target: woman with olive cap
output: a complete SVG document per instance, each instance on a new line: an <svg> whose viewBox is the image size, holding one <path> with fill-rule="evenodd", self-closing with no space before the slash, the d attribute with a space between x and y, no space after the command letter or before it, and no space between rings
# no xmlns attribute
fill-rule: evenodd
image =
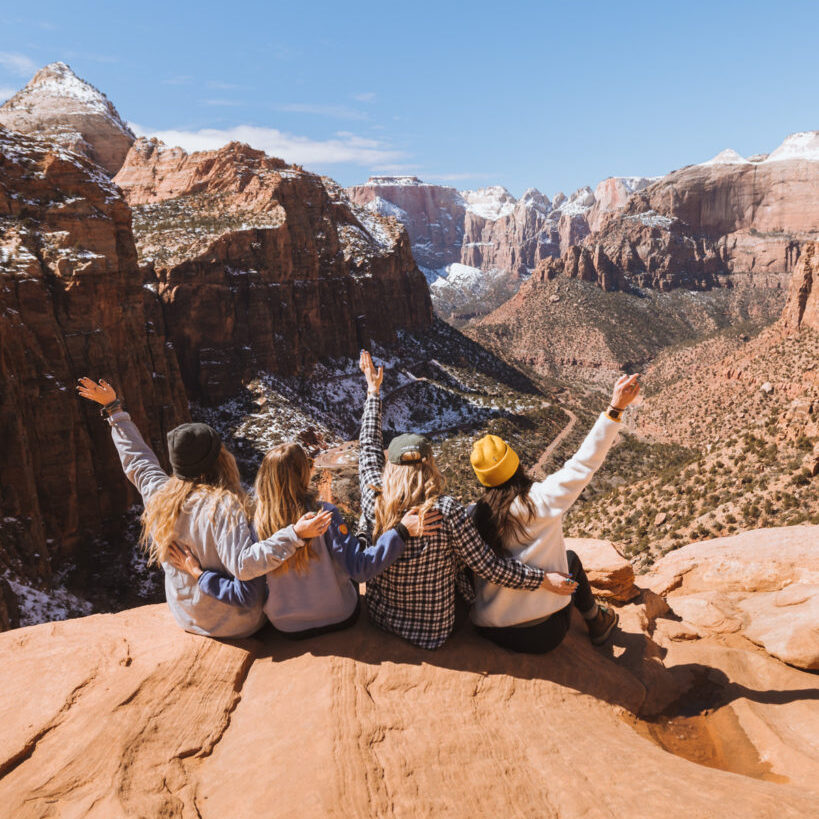
<svg viewBox="0 0 819 819"><path fill-rule="evenodd" d="M125 474L141 493L144 503L142 538L151 564L161 564L165 573L165 588L168 605L179 625L187 631L213 637L234 638L250 636L264 624L263 600L265 585L263 577L256 585L257 594L245 596L244 605L232 605L205 593L191 575L174 567L168 560L174 541L189 548L203 566L235 577L238 581L251 580L279 566L313 538L324 534L330 523L330 512L306 513L297 522L278 531L265 540L254 542L246 520L245 498L234 456L224 447L217 432L205 423L182 423L168 434L168 446L173 475L167 474L107 382L81 378L77 389L81 396L102 405L101 414L107 419Z"/></svg>
<svg viewBox="0 0 819 819"><path fill-rule="evenodd" d="M470 617L484 636L509 649L529 653L546 653L560 644L569 629L572 603L580 612L587 626L592 644L599 645L607 640L617 623L618 615L595 601L581 563L575 552L566 550L562 530L563 516L577 499L605 458L619 432L622 412L639 394L639 375L622 376L615 385L611 405L599 417L578 451L560 470L539 482L533 481L523 469L516 453L499 436L488 435L475 443L471 455L472 466L485 491L472 512L477 529L498 555L515 558L544 570L550 584L536 594L524 594L479 578L475 579L476 597Z"/></svg>

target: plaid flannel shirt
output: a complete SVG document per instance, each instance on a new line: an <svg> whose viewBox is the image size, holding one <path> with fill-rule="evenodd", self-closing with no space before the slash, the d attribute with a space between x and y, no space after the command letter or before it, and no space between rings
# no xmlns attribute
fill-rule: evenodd
<svg viewBox="0 0 819 819"><path fill-rule="evenodd" d="M507 587L532 590L541 586L544 571L510 558L497 557L479 535L465 508L451 497L442 495L434 505L443 515L442 527L434 535L409 539L403 553L393 565L367 583L366 598L369 617L378 625L424 648L435 649L445 642L454 627L456 585L468 594L468 602L475 598L471 584L465 581L467 567L481 577ZM379 395L368 395L361 424L359 466L362 514L359 525L359 533L369 541L373 537L376 499L380 491L385 460L381 424L381 400Z"/></svg>

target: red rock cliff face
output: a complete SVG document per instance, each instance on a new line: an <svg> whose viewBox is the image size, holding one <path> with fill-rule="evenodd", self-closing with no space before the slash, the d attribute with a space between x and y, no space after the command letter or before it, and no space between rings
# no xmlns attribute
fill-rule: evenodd
<svg viewBox="0 0 819 819"><path fill-rule="evenodd" d="M138 499L124 478L106 426L93 406L77 397L74 386L79 376L105 377L118 389L135 421L160 454L164 451L164 434L189 416L174 352L166 345L157 298L143 287L131 230L131 212L117 188L90 162L50 144L0 128L0 474L0 566L24 578L49 581L52 560L76 554Z"/></svg>
<svg viewBox="0 0 819 819"><path fill-rule="evenodd" d="M370 336L377 341L393 341L398 330L423 328L433 320L428 288L414 261L406 232L397 222L355 207L336 184L235 142L217 151L189 154L154 141L138 140L115 179L135 209L135 232L141 256L154 267L158 291L190 396L207 403L217 403L233 395L260 370L291 375L325 357L357 354L355 315L366 314Z"/></svg>
<svg viewBox="0 0 819 819"><path fill-rule="evenodd" d="M788 300L783 315L783 322L789 330L798 329L802 327L811 327L819 330L819 243L809 243L804 246L803 251L792 277Z"/></svg>
<svg viewBox="0 0 819 819"><path fill-rule="evenodd" d="M544 263L538 275L546 279L562 273L577 275L578 259L595 270L584 275L615 288L627 283L664 290L682 287L701 289L725 283L723 277L739 273L752 274L763 284L768 276L792 272L805 242L819 239L819 133L794 134L769 156L749 161L728 150L707 163L687 167L670 174L630 196L619 210L591 214L595 230L582 243L582 252L573 249L559 260Z"/></svg>

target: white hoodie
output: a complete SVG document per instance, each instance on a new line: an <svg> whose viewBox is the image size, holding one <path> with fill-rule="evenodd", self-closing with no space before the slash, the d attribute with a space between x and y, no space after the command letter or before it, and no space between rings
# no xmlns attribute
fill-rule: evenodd
<svg viewBox="0 0 819 819"><path fill-rule="evenodd" d="M563 516L579 496L603 461L616 438L621 424L601 414L576 454L557 472L531 487L529 494L536 511L526 529L526 534L522 541L515 538L503 544L510 555L524 563L549 571L568 572L568 564L562 530ZM476 625L487 627L509 627L543 619L571 603L571 596L557 594L549 590L523 591L502 587L475 577L476 598L471 610L471 618ZM524 511L522 503L516 499L511 508L512 514L522 515Z"/></svg>

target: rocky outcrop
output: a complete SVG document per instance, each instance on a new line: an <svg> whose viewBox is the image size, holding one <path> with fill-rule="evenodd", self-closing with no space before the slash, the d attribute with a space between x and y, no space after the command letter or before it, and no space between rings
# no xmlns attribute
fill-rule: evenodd
<svg viewBox="0 0 819 819"><path fill-rule="evenodd" d="M791 135L774 153L748 161L730 150L722 153L710 161L678 170L629 195L620 208L606 214L602 208L588 216L593 231L582 244L590 260L601 259L604 268L613 267L616 277L598 268L587 276L602 281L619 277L622 284L668 290L679 287L702 289L727 284L732 273L753 274L764 283L766 275L793 272L803 244L819 236L819 132ZM546 278L565 272L574 276L575 259L565 257L542 264L539 274Z"/></svg>
<svg viewBox="0 0 819 819"><path fill-rule="evenodd" d="M121 516L137 497L124 479L106 427L93 406L78 399L74 387L79 376L105 377L117 388L131 414L158 451L163 453L165 432L189 416L174 353L167 343L157 298L144 287L131 231L131 212L120 192L95 164L57 146L0 128L0 524L0 565L6 571L35 582L48 583L52 564L75 557L92 543L92 537L121 524Z"/></svg>
<svg viewBox="0 0 819 819"><path fill-rule="evenodd" d="M323 816L520 814L557 816L710 817L804 817L815 811L819 768L815 676L777 660L739 630L725 631L729 620L681 620L688 599L707 590L746 602L818 567L808 539L817 533L804 528L781 548L781 529L757 533L768 549L751 547L758 579L746 590L742 542L667 558L640 580L640 597L619 607L621 623L612 648L593 649L577 616L565 642L546 658L512 654L484 641L465 623L442 649L427 653L372 627L363 615L355 628L296 644L267 631L260 638L229 645L180 632L163 605L32 627L0 636L0 679L5 695L0 706L0 798L11 816L41 815L57 804L64 813L94 816L242 816L269 813L274 792L276 813Z"/></svg>
<svg viewBox="0 0 819 819"><path fill-rule="evenodd" d="M589 232L587 215L595 201L595 194L586 186L568 197L558 192L553 201L536 189L528 189L518 201L502 186L492 186L475 190L458 191L450 187L427 184L414 177L373 177L364 185L347 189L351 200L378 214L394 217L407 227L415 257L431 284L433 300L438 313L459 320L474 314L486 313L512 296L540 261L557 256L569 246L582 240Z"/></svg>
<svg viewBox="0 0 819 819"><path fill-rule="evenodd" d="M106 96L88 83L77 77L66 63L54 62L41 69L23 89L0 106L0 125L19 132L40 136L63 146L96 162L112 177L119 169L135 137Z"/></svg>
<svg viewBox="0 0 819 819"><path fill-rule="evenodd" d="M135 143L115 180L134 207L134 230L142 261L151 267L189 395L204 403L217 403L236 394L260 370L289 376L328 357L357 354L356 315L366 315L368 334L377 342L394 341L397 330L426 328L432 319L428 287L413 258L406 230L394 220L355 206L335 183L235 142L217 151L190 154L143 138Z"/></svg>
<svg viewBox="0 0 819 819"><path fill-rule="evenodd" d="M803 251L792 277L788 301L783 314L783 323L790 330L798 329L802 327L811 327L819 330L819 243L809 243L804 246Z"/></svg>

